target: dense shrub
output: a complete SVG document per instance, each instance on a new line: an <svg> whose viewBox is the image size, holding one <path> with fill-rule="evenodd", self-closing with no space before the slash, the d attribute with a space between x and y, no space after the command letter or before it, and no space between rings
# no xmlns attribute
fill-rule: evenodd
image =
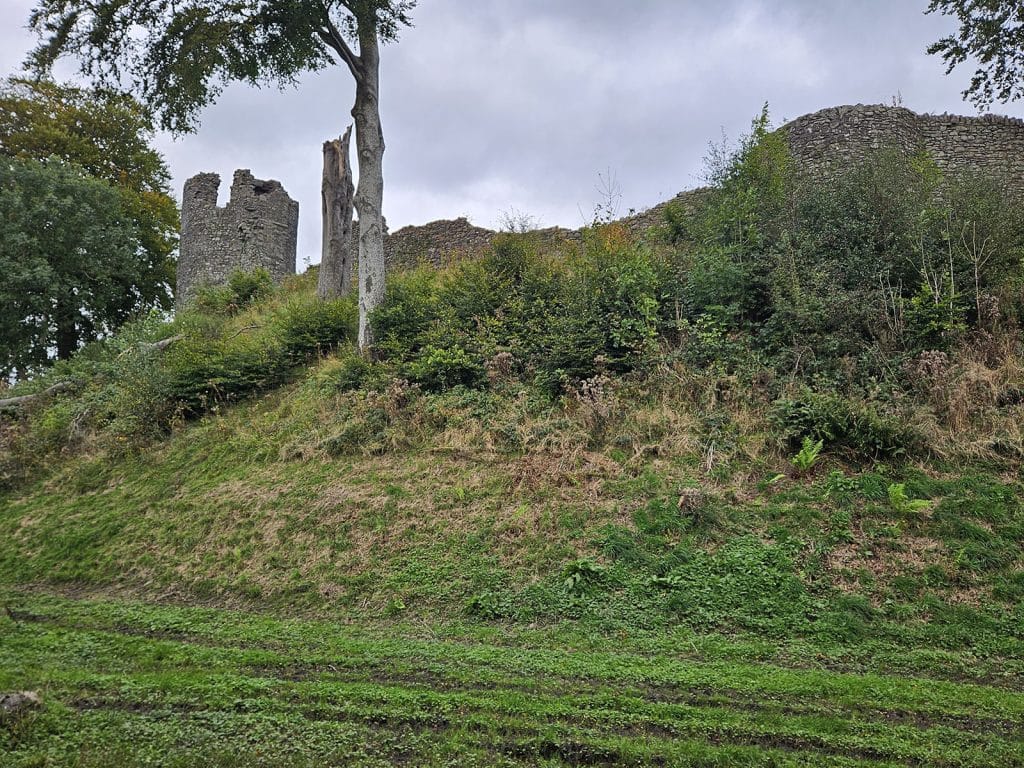
<svg viewBox="0 0 1024 768"><path fill-rule="evenodd" d="M400 365L406 376L430 389L441 390L457 385L479 386L485 383L484 364L498 353L510 354L533 372L536 382L552 394L605 369L623 372L635 369L657 348L660 310L667 290L657 256L635 245L621 228L606 225L587 232L580 250L556 256L540 255L530 236L504 235L496 241L493 252L482 261L460 264L444 274L422 269L393 278L386 301L372 319L380 340L378 351L384 358Z"/></svg>
<svg viewBox="0 0 1024 768"><path fill-rule="evenodd" d="M791 448L798 447L805 438L824 441L827 447L843 448L861 458L898 457L919 448L920 439L907 425L905 420L894 414L883 413L875 406L836 395L820 394L806 389L800 396L778 400L771 409L770 418L778 432Z"/></svg>
<svg viewBox="0 0 1024 768"><path fill-rule="evenodd" d="M215 315L233 315L272 295L274 290L273 280L269 272L263 268L258 268L252 271L235 270L230 276L227 284L222 286L208 285L200 286L192 305L195 310L203 313Z"/></svg>
<svg viewBox="0 0 1024 768"><path fill-rule="evenodd" d="M443 391L460 385L470 387L476 386L484 382L484 368L480 361L460 347L454 346L443 348L427 346L416 359L408 363L403 369L411 381L419 384L427 391Z"/></svg>
<svg viewBox="0 0 1024 768"><path fill-rule="evenodd" d="M355 338L357 325L358 313L356 302L351 298L326 301L321 301L309 296L289 300L273 315L273 331L280 343L282 353L292 365L298 364L315 355L326 354L345 342Z"/></svg>
<svg viewBox="0 0 1024 768"><path fill-rule="evenodd" d="M1019 314L1018 286L1024 242L1024 215L1001 186L983 174L945 176L931 158L884 147L862 164L837 171L828 182L804 177L794 169L783 132L770 132L765 111L734 152L723 148L712 153L708 177L713 186L696 209L670 206L667 216L669 236L683 262L678 305L689 324L710 313L725 323L723 331L747 333L778 367L805 376L835 373L845 359L870 359L869 350L879 349L887 354L946 348L967 330L993 328L1000 319ZM861 378L877 375L878 369L858 371Z"/></svg>

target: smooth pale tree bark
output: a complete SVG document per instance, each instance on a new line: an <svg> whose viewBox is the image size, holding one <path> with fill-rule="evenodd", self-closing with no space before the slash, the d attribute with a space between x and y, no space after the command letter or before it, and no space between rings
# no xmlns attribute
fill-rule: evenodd
<svg viewBox="0 0 1024 768"><path fill-rule="evenodd" d="M385 148L379 110L379 70L380 66L378 17L373 3L360 7L348 5L356 21L359 55L354 53L334 26L330 25L320 33L324 42L336 51L349 68L356 83L356 95L352 115L354 119L359 175L359 181L354 201L359 220L358 263L359 285L359 319L358 340L360 351L372 358L374 341L370 317L373 311L383 303L385 296L384 224L382 211L383 191L383 156Z"/></svg>
<svg viewBox="0 0 1024 768"><path fill-rule="evenodd" d="M379 44L376 23L364 23L360 18L358 28L360 73L356 78L357 83L355 104L352 113L355 122L357 150L359 162L359 182L354 204L359 216L359 321L358 344L364 354L373 355L374 340L370 317L373 311L383 303L385 296L384 224L382 212L383 190L383 156L385 148L379 110Z"/></svg>
<svg viewBox="0 0 1024 768"><path fill-rule="evenodd" d="M339 139L323 143L322 211L323 217L323 230L322 253L318 282L318 298L323 299L334 299L348 294L351 289L353 265L356 255L353 240L353 204L354 190L352 169L349 160L349 150L351 131L351 126Z"/></svg>

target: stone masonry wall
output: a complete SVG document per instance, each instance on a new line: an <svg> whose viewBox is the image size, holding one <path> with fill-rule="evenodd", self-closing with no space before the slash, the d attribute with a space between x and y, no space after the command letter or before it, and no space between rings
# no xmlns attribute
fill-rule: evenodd
<svg viewBox="0 0 1024 768"><path fill-rule="evenodd" d="M439 220L420 226L407 226L385 237L386 262L389 268L403 269L422 264L430 264L436 267L467 258L474 258L485 255L498 232L472 225L465 217L452 220ZM681 192L673 200L662 203L644 211L620 219L619 223L635 236L643 236L649 229L664 224L664 209L671 203L694 206L705 190L700 189ZM583 230L571 230L560 227L551 227L530 233L546 248L554 248L567 243L580 243Z"/></svg>
<svg viewBox="0 0 1024 768"><path fill-rule="evenodd" d="M229 202L222 208L217 205L220 176L212 173L199 174L186 182L183 192L176 300L179 307L193 298L201 284L222 285L236 269L248 271L264 267L277 283L295 273L298 220L298 204L289 197L279 182L255 179L248 170L237 170L234 175Z"/></svg>
<svg viewBox="0 0 1024 768"><path fill-rule="evenodd" d="M907 153L925 150L946 173L981 170L998 178L1012 194L1024 199L1024 120L994 115L976 117L918 114L904 108L882 105L856 105L830 108L795 119L781 128L787 132L792 153L797 167L812 174L828 176L838 169L863 161L874 151L884 148L894 148Z"/></svg>
<svg viewBox="0 0 1024 768"><path fill-rule="evenodd" d="M387 235L385 239L385 250L387 265L399 268L408 268L424 263L440 266L453 260L476 257L485 254L496 232L472 225L465 217L453 220L440 220L421 226L408 226Z"/></svg>

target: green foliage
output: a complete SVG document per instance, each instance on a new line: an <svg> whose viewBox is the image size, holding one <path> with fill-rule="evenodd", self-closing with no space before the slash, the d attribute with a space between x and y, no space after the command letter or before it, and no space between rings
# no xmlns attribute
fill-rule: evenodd
<svg viewBox="0 0 1024 768"><path fill-rule="evenodd" d="M295 367L354 338L356 315L355 303L351 298L321 302L310 296L285 299L268 314L267 323L251 332L244 327L238 331L231 331L231 325L200 335L189 335L185 340L172 346L164 355L163 366L167 379L165 396L190 413L200 413L218 402L235 399L278 386L289 379ZM187 316L180 323L187 327L194 320Z"/></svg>
<svg viewBox="0 0 1024 768"><path fill-rule="evenodd" d="M0 170L0 216L4 230L0 235L0 339L0 373L9 374L15 367L24 375L49 362L53 354L64 360L79 346L113 331L133 315L153 307L169 308L174 274L173 252L177 244L178 210L169 192L170 175L164 160L150 146L153 125L139 104L129 97L110 91L89 92L43 79L37 81L9 78L0 85L0 157L15 158Z"/></svg>
<svg viewBox="0 0 1024 768"><path fill-rule="evenodd" d="M779 432L789 443L802 444L804 440L823 441L831 446L845 448L860 458L899 457L915 450L920 441L906 423L895 415L883 413L874 405L834 395L819 394L808 390L798 397L778 400L773 404L770 417Z"/></svg>
<svg viewBox="0 0 1024 768"><path fill-rule="evenodd" d="M363 389L368 391L384 389L392 377L393 371L385 365L375 362L360 354L358 350L351 346L342 346L335 357L326 361L324 365L318 370L316 378L318 382L333 390L345 392Z"/></svg>
<svg viewBox="0 0 1024 768"><path fill-rule="evenodd" d="M121 199L119 207L131 218L138 232L137 271L141 275L137 287L141 304L170 308L170 291L175 275L173 254L176 247L179 224L178 208L170 192L170 173L164 158L152 148L153 126L150 116L134 98L116 90L86 90L68 85L61 85L47 79L31 80L12 77L0 84L0 155L44 162L55 160L81 168L90 177L104 181L116 189Z"/></svg>
<svg viewBox="0 0 1024 768"><path fill-rule="evenodd" d="M995 101L1008 102L1024 97L1024 50L1020 30L1020 7L1014 0L990 0L984 4L966 0L930 0L927 13L939 12L956 18L959 26L956 34L944 37L928 46L928 54L940 54L947 66L946 74L951 74L956 67L969 61L978 65L969 85L961 94L981 109L987 108Z"/></svg>
<svg viewBox="0 0 1024 768"><path fill-rule="evenodd" d="M559 259L540 256L530 236L506 235L496 240L493 253L479 262L460 264L443 275L426 268L394 276L384 305L374 312L372 321L379 340L377 349L385 359L400 366L407 377L437 391L457 385L482 386L485 363L498 353L510 354L517 363L533 370L537 382L553 395L606 369L623 372L639 367L656 349L663 298L666 294L665 274L654 254L636 247L618 227L604 227L588 232L582 252Z"/></svg>
<svg viewBox="0 0 1024 768"><path fill-rule="evenodd" d="M568 564L563 573L563 585L569 594L575 596L581 596L597 588L603 580L605 568L589 559L579 559Z"/></svg>
<svg viewBox="0 0 1024 768"><path fill-rule="evenodd" d="M737 539L712 555L694 551L688 561L672 569L665 575L669 580L666 585L672 590L669 605L690 625L698 628L733 627L772 634L789 632L804 621L809 602L804 586L794 573L792 561L781 547L769 547L752 539Z"/></svg>
<svg viewBox="0 0 1024 768"><path fill-rule="evenodd" d="M229 277L228 283L222 286L200 285L193 303L193 308L198 312L215 315L235 315L271 295L274 288L270 272L263 268L258 268L250 272L235 269Z"/></svg>
<svg viewBox="0 0 1024 768"><path fill-rule="evenodd" d="M281 346L281 352L292 366L307 361L311 356L327 354L345 342L354 339L358 314L355 300L353 296L340 299L323 301L308 296L289 298L272 316L272 326Z"/></svg>
<svg viewBox="0 0 1024 768"><path fill-rule="evenodd" d="M422 350L417 358L406 365L403 369L410 381L420 384L426 391L443 391L456 386L474 387L484 382L484 370L481 362L459 347L439 348L429 345Z"/></svg>
<svg viewBox="0 0 1024 768"><path fill-rule="evenodd" d="M801 448L791 459L792 466L800 473L807 473L817 464L824 446L824 439L820 439L816 442L812 440L810 436L804 436Z"/></svg>
<svg viewBox="0 0 1024 768"><path fill-rule="evenodd" d="M957 294L948 278L937 291L927 283L923 283L917 293L912 296L905 309L905 320L907 331L918 349L942 349L948 347L951 340L968 328L964 318L965 310L961 295Z"/></svg>
<svg viewBox="0 0 1024 768"><path fill-rule="evenodd" d="M49 363L53 354L65 360L82 344L108 334L135 315L160 302L153 296L152 271L137 255L142 244L139 229L115 188L64 162L10 159L0 163L0 376L6 377L16 371L23 376Z"/></svg>
<svg viewBox="0 0 1024 768"><path fill-rule="evenodd" d="M1024 216L1001 187L982 173L945 176L930 157L883 146L863 163L840 171L826 183L795 172L783 131L770 131L765 110L735 149L717 148L708 160L708 178L714 187L698 199L668 207L667 221L678 285L673 295L685 329L711 315L723 338L741 335L777 369L807 376L851 377L861 383L888 372L883 359L898 353L945 347L976 327L990 329L998 318L1019 312L1014 283L1024 249Z"/></svg>
<svg viewBox="0 0 1024 768"><path fill-rule="evenodd" d="M929 501L922 499L914 499L907 495L905 483L893 483L888 486L887 492L890 505L895 512L900 516L905 517L910 517L923 510L927 509L930 505Z"/></svg>
<svg viewBox="0 0 1024 768"><path fill-rule="evenodd" d="M634 513L633 520L638 530L645 534L656 535L662 535L683 532L688 526L688 521L673 502L665 499L654 499Z"/></svg>
<svg viewBox="0 0 1024 768"><path fill-rule="evenodd" d="M177 132L193 130L198 112L218 96L226 83L238 81L256 85L291 85L302 71L320 71L338 60L341 43L331 36L341 33L354 40L360 29L384 41L395 40L401 27L411 24L409 14L416 0L329 0L316 8L287 0L266 3L246 2L227 5L213 0L189 0L175 4L143 3L126 6L119 0L98 2L38 2L29 21L43 40L30 57L37 71L47 72L61 55L77 55L82 73L100 84L138 93L144 103L158 114L161 127Z"/></svg>
<svg viewBox="0 0 1024 768"><path fill-rule="evenodd" d="M157 312L127 325L112 337L86 347L70 360L58 363L40 384L50 381L77 382L75 392L33 409L23 418L2 458L6 484L13 484L37 471L49 456L71 452L96 443L119 454L132 451L165 434L185 417L203 414L213 407L273 389L289 381L298 367L355 339L357 310L353 298L322 302L310 293L278 297L265 296L262 304L231 318L220 313L205 316L195 308L167 324ZM182 337L160 351L152 348L152 342L176 336ZM260 285L263 281L257 276L235 284Z"/></svg>
<svg viewBox="0 0 1024 768"><path fill-rule="evenodd" d="M391 423L387 411L378 406L367 403L360 412L353 413L351 418L344 423L341 428L321 444L330 456L340 456L362 452L374 454L383 452L387 429Z"/></svg>

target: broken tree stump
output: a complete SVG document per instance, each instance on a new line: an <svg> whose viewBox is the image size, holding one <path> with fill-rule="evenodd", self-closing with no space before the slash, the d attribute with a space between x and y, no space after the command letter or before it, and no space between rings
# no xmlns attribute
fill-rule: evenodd
<svg viewBox="0 0 1024 768"><path fill-rule="evenodd" d="M325 142L323 146L322 208L323 222L322 256L319 273L317 294L320 299L331 299L346 295L351 290L353 270L356 255L354 250L353 221L354 188L352 170L349 160L349 146L352 129L350 125L343 136L336 140Z"/></svg>

